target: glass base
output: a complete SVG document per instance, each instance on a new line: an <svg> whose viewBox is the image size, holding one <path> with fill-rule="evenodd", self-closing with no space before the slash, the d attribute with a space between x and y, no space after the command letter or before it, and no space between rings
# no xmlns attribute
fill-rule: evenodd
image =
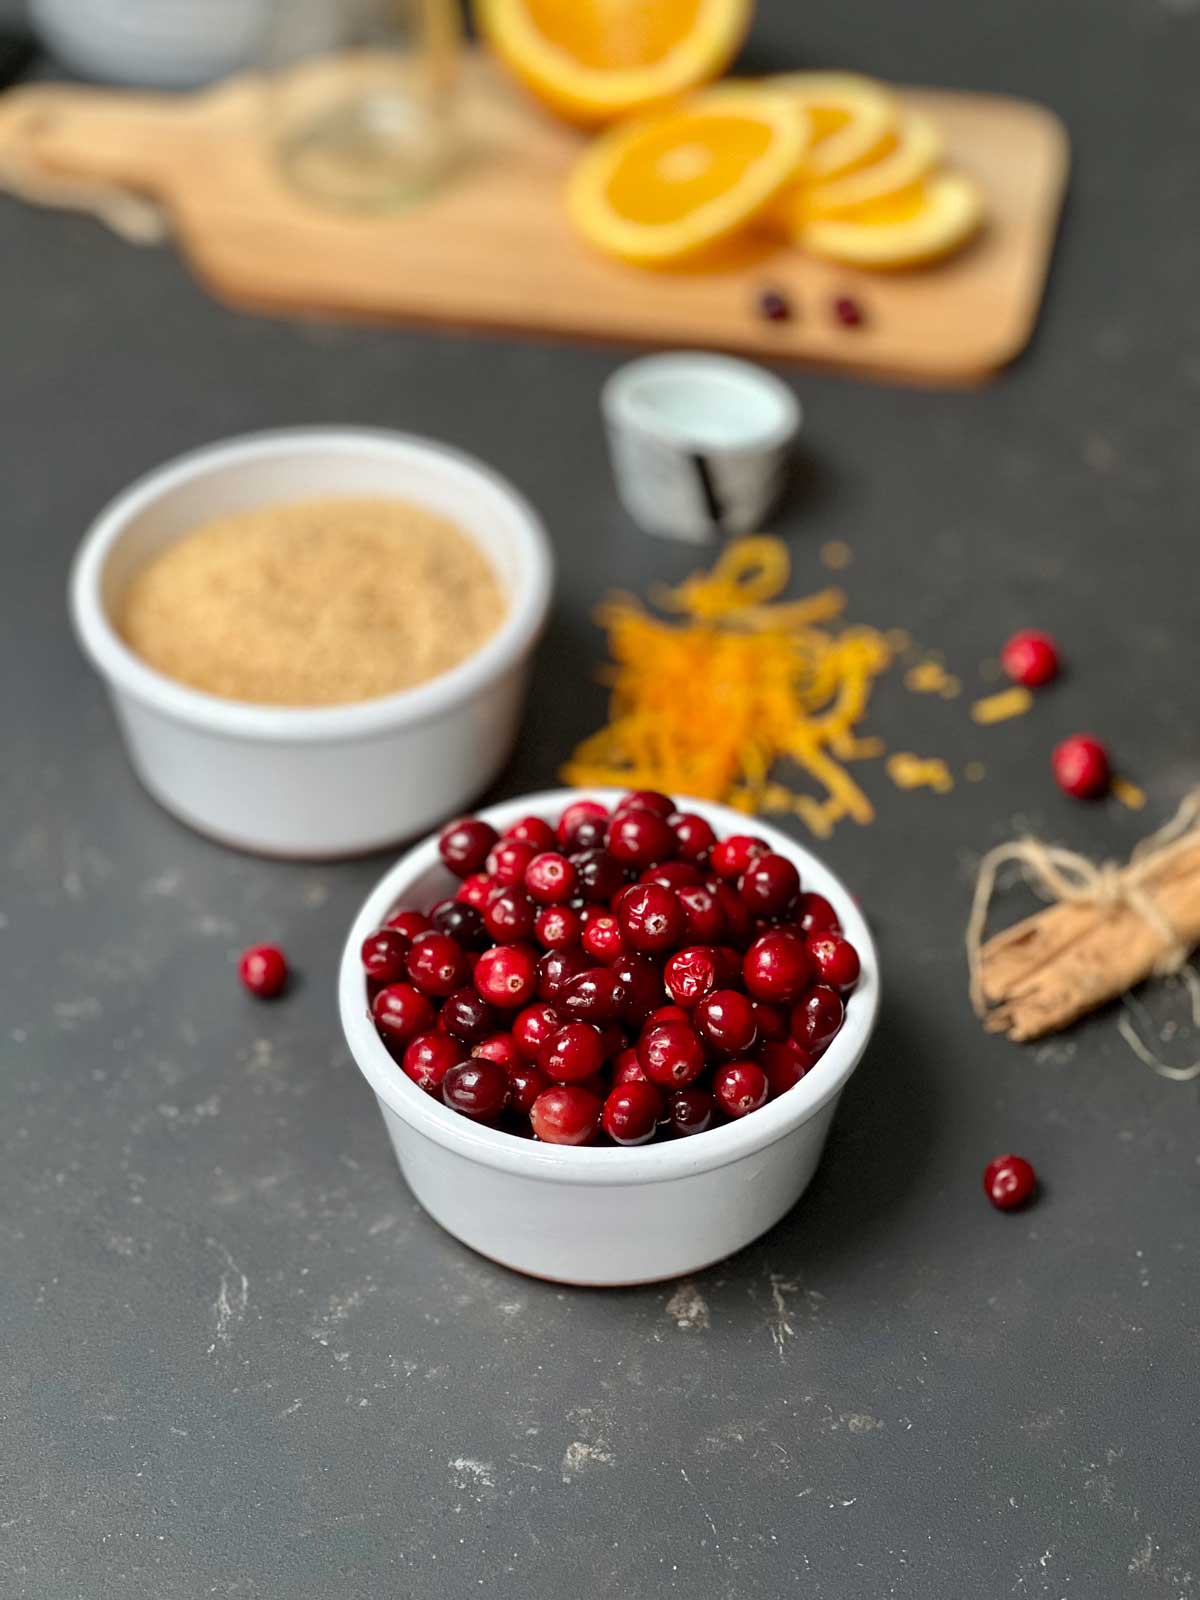
<svg viewBox="0 0 1200 1600"><path fill-rule="evenodd" d="M334 104L317 117L286 133L278 142L277 155L287 179L300 191L323 204L359 211L381 211L403 208L428 195L446 179L452 164L452 142L447 124L417 100L400 94L354 95Z"/></svg>

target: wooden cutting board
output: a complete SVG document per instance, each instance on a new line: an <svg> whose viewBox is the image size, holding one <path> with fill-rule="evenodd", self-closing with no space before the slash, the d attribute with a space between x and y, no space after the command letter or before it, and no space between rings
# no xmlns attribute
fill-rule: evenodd
<svg viewBox="0 0 1200 1600"><path fill-rule="evenodd" d="M404 211L374 218L319 208L294 193L277 172L269 146L262 81L248 76L182 99L60 86L29 86L0 97L0 161L19 157L69 177L135 188L162 200L191 265L213 293L233 305L286 313L321 313L684 346L714 346L778 359L797 358L931 384L979 382L1022 351L1032 332L1047 273L1069 162L1067 134L1054 114L1030 102L925 89L902 90L904 102L933 116L943 131L950 161L978 179L987 194L989 226L965 252L943 264L899 274L865 274L823 263L764 239L742 243L712 269L650 272L608 261L575 237L565 218L560 195L581 136L552 122L484 61L471 62L463 88L466 154L458 178L431 199ZM783 288L800 310L788 324L767 324L755 314L756 295L766 285ZM845 330L830 315L831 297L845 292L862 301L866 325Z"/></svg>

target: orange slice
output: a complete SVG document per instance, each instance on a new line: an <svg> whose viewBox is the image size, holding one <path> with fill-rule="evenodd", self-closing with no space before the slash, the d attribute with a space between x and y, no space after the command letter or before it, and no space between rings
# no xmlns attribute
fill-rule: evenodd
<svg viewBox="0 0 1200 1600"><path fill-rule="evenodd" d="M887 88L871 79L851 73L818 72L781 75L766 81L771 91L789 94L808 116L814 133L801 176L808 182L825 181L856 169L877 157L896 124L897 106Z"/></svg>
<svg viewBox="0 0 1200 1600"><path fill-rule="evenodd" d="M808 120L789 97L732 85L710 90L676 106L609 131L587 149L570 178L567 197L569 214L580 232L599 249L635 264L660 265L682 261L738 230L766 209L793 175L808 146Z"/></svg>
<svg viewBox="0 0 1200 1600"><path fill-rule="evenodd" d="M895 195L917 183L934 169L942 155L942 139L936 126L928 117L916 112L902 112L894 132L888 135L881 154L868 164L836 178L820 183L798 183L787 188L774 209L774 215L789 232L798 235L807 221L815 218L844 216L855 212L858 208Z"/></svg>
<svg viewBox="0 0 1200 1600"><path fill-rule="evenodd" d="M812 219L803 226L796 240L815 255L860 267L879 269L908 267L944 257L965 244L978 228L983 218L982 194L975 182L960 173L938 172L889 197L861 206L844 217Z"/></svg>
<svg viewBox="0 0 1200 1600"><path fill-rule="evenodd" d="M600 124L653 105L718 77L734 57L748 26L754 0L476 0L476 14L482 33L500 58L545 104L569 120L586 125Z"/></svg>

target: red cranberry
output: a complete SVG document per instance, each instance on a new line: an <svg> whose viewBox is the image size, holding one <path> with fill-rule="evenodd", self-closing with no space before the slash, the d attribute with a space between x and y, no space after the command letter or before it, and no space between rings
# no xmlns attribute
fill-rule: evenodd
<svg viewBox="0 0 1200 1600"><path fill-rule="evenodd" d="M465 949L483 949L489 940L482 915L476 908L452 898L435 905L431 913L431 920L435 929L450 936Z"/></svg>
<svg viewBox="0 0 1200 1600"><path fill-rule="evenodd" d="M513 1023L513 1036L520 1054L529 1061L536 1061L547 1042L562 1025L563 1019L553 1006L541 1002L531 1005L519 1012Z"/></svg>
<svg viewBox="0 0 1200 1600"><path fill-rule="evenodd" d="M841 295L834 298L832 305L834 317L842 325L846 327L860 327L864 321L864 312L860 302L848 295Z"/></svg>
<svg viewBox="0 0 1200 1600"><path fill-rule="evenodd" d="M486 862L486 870L504 888L522 885L527 866L537 853L533 846L523 841L502 839L491 851Z"/></svg>
<svg viewBox="0 0 1200 1600"><path fill-rule="evenodd" d="M834 989L826 985L816 985L793 1006L790 1021L790 1036L807 1050L818 1053L824 1049L839 1031L844 1017L844 1005L840 996Z"/></svg>
<svg viewBox="0 0 1200 1600"><path fill-rule="evenodd" d="M662 1096L650 1082L636 1082L615 1086L605 1099L602 1114L602 1128L614 1142L622 1146L632 1146L646 1143L654 1137L658 1120L663 1110Z"/></svg>
<svg viewBox="0 0 1200 1600"><path fill-rule="evenodd" d="M786 1008L764 1001L755 999L752 1004L759 1035L765 1041L782 1042L790 1036L790 1017Z"/></svg>
<svg viewBox="0 0 1200 1600"><path fill-rule="evenodd" d="M600 966L586 971L571 979L562 990L557 1002L558 1007L567 1019L601 1023L615 1021L621 1014L624 998L624 991L617 977L608 967Z"/></svg>
<svg viewBox="0 0 1200 1600"><path fill-rule="evenodd" d="M650 954L662 954L677 947L686 932L686 916L674 891L655 884L638 884L628 888L620 898L617 913L622 933L627 943L637 951Z"/></svg>
<svg viewBox="0 0 1200 1600"><path fill-rule="evenodd" d="M608 850L620 865L641 871L650 866L673 857L678 849L675 833L664 818L648 810L634 809L621 812L614 817L609 829Z"/></svg>
<svg viewBox="0 0 1200 1600"><path fill-rule="evenodd" d="M557 843L557 837L554 829L542 818L535 816L526 816L504 830L503 838L529 844L537 853L554 850Z"/></svg>
<svg viewBox="0 0 1200 1600"><path fill-rule="evenodd" d="M860 975L860 961L854 945L837 933L817 933L808 936L805 947L812 966L820 982L842 991L852 989Z"/></svg>
<svg viewBox="0 0 1200 1600"><path fill-rule="evenodd" d="M620 815L631 810L645 811L662 818L670 817L676 810L674 800L659 791L639 790L627 793L619 802L615 809L615 814Z"/></svg>
<svg viewBox="0 0 1200 1600"><path fill-rule="evenodd" d="M416 936L408 953L407 972L410 980L423 994L442 998L468 981L469 971L467 957L461 947L447 935L433 930Z"/></svg>
<svg viewBox="0 0 1200 1600"><path fill-rule="evenodd" d="M472 906L481 912L485 909L496 887L494 882L486 873L475 873L464 879L457 889L455 899Z"/></svg>
<svg viewBox="0 0 1200 1600"><path fill-rule="evenodd" d="M510 1106L525 1117L530 1114L533 1104L542 1093L550 1087L550 1080L537 1068L530 1065L522 1064L509 1073L510 1093Z"/></svg>
<svg viewBox="0 0 1200 1600"><path fill-rule="evenodd" d="M790 1040L783 1043L768 1043L762 1046L759 1052L759 1062L767 1078L770 1098L774 1099L793 1087L811 1068L814 1063L812 1055Z"/></svg>
<svg viewBox="0 0 1200 1600"><path fill-rule="evenodd" d="M715 832L705 819L694 813L677 813L669 819L676 836L679 856L684 860L697 865L707 863L712 849L717 841Z"/></svg>
<svg viewBox="0 0 1200 1600"><path fill-rule="evenodd" d="M743 971L745 986L754 998L783 1003L796 1000L809 984L810 964L805 944L797 935L781 930L761 934L751 945L744 958Z"/></svg>
<svg viewBox="0 0 1200 1600"><path fill-rule="evenodd" d="M769 1089L768 1080L762 1068L753 1061L740 1060L727 1063L717 1068L713 1078L713 1094L718 1104L731 1117L742 1117L760 1108L767 1101Z"/></svg>
<svg viewBox="0 0 1200 1600"><path fill-rule="evenodd" d="M733 886L727 883L717 881L710 887L725 920L726 928L724 936L728 943L744 951L755 937L753 915Z"/></svg>
<svg viewBox="0 0 1200 1600"><path fill-rule="evenodd" d="M535 927L537 909L522 889L514 887L496 889L483 913L485 929L492 939L500 943L522 942L532 937Z"/></svg>
<svg viewBox="0 0 1200 1600"><path fill-rule="evenodd" d="M713 848L709 864L720 879L736 884L754 860L771 853L769 845L763 840L755 836L745 835L731 835Z"/></svg>
<svg viewBox="0 0 1200 1600"><path fill-rule="evenodd" d="M638 1059L636 1049L629 1047L619 1052L614 1058L612 1064L612 1082L614 1086L640 1082L649 1083Z"/></svg>
<svg viewBox="0 0 1200 1600"><path fill-rule="evenodd" d="M498 838L496 831L490 824L477 818L466 817L448 826L439 838L439 852L444 863L461 880L480 871Z"/></svg>
<svg viewBox="0 0 1200 1600"><path fill-rule="evenodd" d="M700 1000L694 1014L694 1023L702 1038L716 1049L727 1055L740 1055L750 1050L756 1041L758 1030L754 1004L738 989L717 989Z"/></svg>
<svg viewBox="0 0 1200 1600"><path fill-rule="evenodd" d="M554 1034L539 1054L538 1065L555 1082L581 1083L597 1072L604 1062L605 1056L602 1036L598 1028L586 1022L568 1022Z"/></svg>
<svg viewBox="0 0 1200 1600"><path fill-rule="evenodd" d="M585 819L576 826L569 848L571 853L605 847L607 839L609 823L607 816L603 819Z"/></svg>
<svg viewBox="0 0 1200 1600"><path fill-rule="evenodd" d="M983 1175L983 1187L992 1204L1000 1210L1011 1210L1024 1205L1034 1194L1037 1184L1036 1174L1028 1161L1018 1155L1006 1154L997 1157L988 1164Z"/></svg>
<svg viewBox="0 0 1200 1600"><path fill-rule="evenodd" d="M578 844L578 831L584 823L599 824L602 832L606 830L609 813L604 805L596 801L586 799L573 802L566 807L559 818L556 831L558 842L563 849L569 850L583 847Z"/></svg>
<svg viewBox="0 0 1200 1600"><path fill-rule="evenodd" d="M637 1046L638 1058L648 1079L653 1083L670 1088L687 1086L696 1080L705 1069L704 1049L698 1036L690 1026L677 1022L662 1022L654 1025L644 1033Z"/></svg>
<svg viewBox="0 0 1200 1600"><path fill-rule="evenodd" d="M722 940L726 933L726 918L714 891L701 884L682 887L676 890L678 901L683 909L687 925L685 936L690 942L698 944L714 944Z"/></svg>
<svg viewBox="0 0 1200 1600"><path fill-rule="evenodd" d="M646 958L635 953L625 953L612 963L610 969L624 990L623 1019L633 1027L638 1027L663 999L664 989L661 973L655 964Z"/></svg>
<svg viewBox="0 0 1200 1600"><path fill-rule="evenodd" d="M419 934L429 930L431 925L427 916L419 911L409 909L396 912L387 919L386 927L393 929L409 943Z"/></svg>
<svg viewBox="0 0 1200 1600"><path fill-rule="evenodd" d="M639 883L653 883L673 890L703 885L703 875L697 865L679 860L672 860L646 869L639 877Z"/></svg>
<svg viewBox="0 0 1200 1600"><path fill-rule="evenodd" d="M530 1109L530 1121L535 1135L544 1142L576 1146L588 1143L594 1136L600 1123L602 1104L600 1098L579 1085L553 1085L538 1096Z"/></svg>
<svg viewBox="0 0 1200 1600"><path fill-rule="evenodd" d="M401 1065L403 1072L424 1091L433 1094L440 1085L449 1069L459 1062L462 1048L448 1034L430 1031L418 1035L410 1041L404 1053Z"/></svg>
<svg viewBox="0 0 1200 1600"><path fill-rule="evenodd" d="M386 927L377 930L366 937L361 947L361 963L368 977L377 982L385 984L400 980L405 974L407 961L412 941L403 930ZM243 958L243 964L252 953L248 951ZM267 950L273 947L255 947Z"/></svg>
<svg viewBox="0 0 1200 1600"><path fill-rule="evenodd" d="M577 912L568 906L553 905L544 907L536 916L535 931L538 942L546 949L577 945L580 941L582 930L581 918Z"/></svg>
<svg viewBox="0 0 1200 1600"><path fill-rule="evenodd" d="M658 1007L647 1017L643 1027L643 1032L656 1025L668 1022L677 1022L691 1027L691 1014L678 1004L670 1003Z"/></svg>
<svg viewBox="0 0 1200 1600"><path fill-rule="evenodd" d="M667 962L663 974L665 986L675 1003L687 1011L718 987L721 964L715 951L710 947L697 946L678 951Z"/></svg>
<svg viewBox="0 0 1200 1600"><path fill-rule="evenodd" d="M575 947L562 947L548 951L538 962L538 999L554 1001L568 982L583 971L588 970L590 963L581 950Z"/></svg>
<svg viewBox="0 0 1200 1600"><path fill-rule="evenodd" d="M626 949L617 917L610 912L603 912L589 921L582 935L582 946L585 952L604 965L612 964Z"/></svg>
<svg viewBox="0 0 1200 1600"><path fill-rule="evenodd" d="M799 873L792 862L779 854L770 853L752 862L738 882L739 895L755 915L769 917L778 917L783 915L799 892L800 884Z"/></svg>
<svg viewBox="0 0 1200 1600"><path fill-rule="evenodd" d="M1053 752L1052 763L1055 780L1063 791L1077 798L1094 798L1107 792L1111 779L1110 761L1104 745L1089 735L1076 735L1062 741Z"/></svg>
<svg viewBox="0 0 1200 1600"><path fill-rule="evenodd" d="M484 999L501 1008L516 1008L526 1006L536 993L538 977L537 958L527 945L496 945L481 956L476 966L474 976L475 987Z"/></svg>
<svg viewBox="0 0 1200 1600"><path fill-rule="evenodd" d="M540 904L561 904L569 900L574 892L576 883L576 870L566 857L555 851L543 851L534 857L526 867L524 881L527 893Z"/></svg>
<svg viewBox="0 0 1200 1600"><path fill-rule="evenodd" d="M471 1050L472 1057L485 1058L495 1062L502 1067L511 1078L523 1065L512 1033L500 1032L490 1035L474 1045Z"/></svg>
<svg viewBox="0 0 1200 1600"><path fill-rule="evenodd" d="M577 890L587 903L606 904L625 886L626 881L623 869L616 859L606 850L600 847L576 852L571 859L576 875Z"/></svg>
<svg viewBox="0 0 1200 1600"><path fill-rule="evenodd" d="M1002 648L1001 661L1005 672L1013 681L1031 688L1046 684L1056 676L1059 668L1058 652L1054 640L1047 634L1035 629L1025 629L1013 634Z"/></svg>
<svg viewBox="0 0 1200 1600"><path fill-rule="evenodd" d="M669 1133L677 1138L705 1132L711 1124L714 1110L713 1097L708 1091L693 1087L679 1090L669 1096L666 1111L666 1126Z"/></svg>
<svg viewBox="0 0 1200 1600"><path fill-rule="evenodd" d="M809 892L801 895L797 906L795 919L796 925L804 934L829 931L840 932L840 923L833 907L827 899L819 894Z"/></svg>
<svg viewBox="0 0 1200 1600"><path fill-rule="evenodd" d="M244 987L258 998L275 998L282 992L288 980L288 966L282 951L275 945L257 945L244 951L239 961L239 977ZM367 965L367 948L391 931L386 929L369 937L363 947L363 962L370 976L378 981L385 981ZM403 972L403 959L401 958L398 971Z"/></svg>
<svg viewBox="0 0 1200 1600"><path fill-rule="evenodd" d="M790 321L793 315L793 305L791 299L783 291L773 288L765 288L759 292L756 302L757 313L762 319L770 322L779 323Z"/></svg>
<svg viewBox="0 0 1200 1600"><path fill-rule="evenodd" d="M438 1016L431 1001L414 987L406 983L396 983L381 989L372 1002L372 1014L377 1030L388 1046L397 1049L405 1045L415 1036L432 1028Z"/></svg>
<svg viewBox="0 0 1200 1600"><path fill-rule="evenodd" d="M473 988L464 987L455 991L444 1000L438 1023L454 1038L467 1045L479 1043L496 1029L497 1019L491 1007Z"/></svg>
<svg viewBox="0 0 1200 1600"><path fill-rule="evenodd" d="M509 1078L502 1066L486 1058L473 1058L449 1068L441 1083L442 1099L449 1108L473 1120L488 1121L498 1117L509 1101Z"/></svg>

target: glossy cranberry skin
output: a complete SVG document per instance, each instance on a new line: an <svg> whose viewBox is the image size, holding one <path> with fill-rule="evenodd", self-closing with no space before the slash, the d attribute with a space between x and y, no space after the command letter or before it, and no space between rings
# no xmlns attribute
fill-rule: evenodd
<svg viewBox="0 0 1200 1600"><path fill-rule="evenodd" d="M676 810L674 801L660 791L640 790L627 793L618 803L614 814L619 815L631 810L638 810L648 812L662 819L672 816Z"/></svg>
<svg viewBox="0 0 1200 1600"><path fill-rule="evenodd" d="M475 987L483 998L493 1005L506 1009L524 1007L533 999L537 989L538 967L535 952L525 944L495 945L480 957L474 972Z"/></svg>
<svg viewBox="0 0 1200 1600"><path fill-rule="evenodd" d="M676 860L671 860L646 869L640 876L638 881L643 884L652 883L675 890L685 887L703 885L703 874L697 864Z"/></svg>
<svg viewBox="0 0 1200 1600"><path fill-rule="evenodd" d="M808 892L801 895L796 908L794 920L797 928L806 935L810 933L831 931L840 933L840 922L832 905L825 897L813 892Z"/></svg>
<svg viewBox="0 0 1200 1600"><path fill-rule="evenodd" d="M486 862L486 871L503 887L522 886L526 868L537 853L533 846L521 840L502 839L495 846L488 856Z"/></svg>
<svg viewBox="0 0 1200 1600"><path fill-rule="evenodd" d="M616 1144L623 1146L634 1146L646 1143L653 1139L663 1108L662 1095L650 1082L633 1082L614 1087L604 1101L602 1115L602 1129Z"/></svg>
<svg viewBox="0 0 1200 1600"><path fill-rule="evenodd" d="M462 1047L446 1033L430 1031L418 1035L410 1041L404 1053L401 1064L403 1072L425 1092L434 1093L440 1085L449 1069L461 1060Z"/></svg>
<svg viewBox="0 0 1200 1600"><path fill-rule="evenodd" d="M718 881L710 887L725 920L725 938L728 943L743 950L749 946L755 936L753 913L748 908L732 885Z"/></svg>
<svg viewBox="0 0 1200 1600"><path fill-rule="evenodd" d="M834 298L832 305L834 317L843 327L852 328L861 326L866 318L860 302L848 295L841 295Z"/></svg>
<svg viewBox="0 0 1200 1600"><path fill-rule="evenodd" d="M647 1077L652 1083L668 1088L683 1088L694 1082L703 1072L706 1064L701 1040L694 1030L686 1024L668 1021L657 1023L643 1034L637 1045L638 1059Z"/></svg>
<svg viewBox="0 0 1200 1600"><path fill-rule="evenodd" d="M613 818L609 828L608 850L621 866L641 871L657 863L670 859L676 854L678 846L675 833L664 818L646 810L634 809L621 812Z"/></svg>
<svg viewBox="0 0 1200 1600"><path fill-rule="evenodd" d="M722 1053L731 1056L743 1055L754 1046L758 1035L758 1025L753 1002L739 989L717 989L703 997L694 1009L694 1024L703 1041Z"/></svg>
<svg viewBox="0 0 1200 1600"><path fill-rule="evenodd" d="M245 988L258 999L276 998L283 990L288 980L288 966L282 951L275 945L257 945L245 950L239 960L239 978ZM363 946L363 958L365 967L367 947L391 930L381 930L381 932L370 936ZM367 967L370 976L377 977ZM399 970L403 972L403 960Z"/></svg>
<svg viewBox="0 0 1200 1600"><path fill-rule="evenodd" d="M770 1099L777 1098L795 1085L811 1069L815 1059L800 1046L789 1040L781 1043L767 1043L760 1047L758 1059L767 1079Z"/></svg>
<svg viewBox="0 0 1200 1600"><path fill-rule="evenodd" d="M467 877L459 886L455 895L456 899L483 912L497 886L486 873L476 873Z"/></svg>
<svg viewBox="0 0 1200 1600"><path fill-rule="evenodd" d="M712 1092L718 1104L727 1115L736 1118L751 1114L767 1102L769 1087L766 1075L759 1065L750 1060L738 1060L721 1065L714 1071Z"/></svg>
<svg viewBox="0 0 1200 1600"><path fill-rule="evenodd" d="M639 884L632 886L621 895L617 908L618 919L625 942L635 950L644 954L663 954L676 948L686 934L686 917L675 892L656 884Z"/></svg>
<svg viewBox="0 0 1200 1600"><path fill-rule="evenodd" d="M667 962L663 974L665 987L675 1004L686 1010L690 1009L719 986L721 963L712 947L694 946L676 952Z"/></svg>
<svg viewBox="0 0 1200 1600"><path fill-rule="evenodd" d="M544 1142L576 1146L586 1144L596 1135L600 1122L603 1104L598 1096L579 1085L553 1085L538 1096L530 1109L530 1121L535 1135Z"/></svg>
<svg viewBox="0 0 1200 1600"><path fill-rule="evenodd" d="M680 1090L670 1095L667 1102L665 1122L667 1132L677 1138L705 1132L711 1124L714 1112L714 1099L707 1090L693 1087Z"/></svg>
<svg viewBox="0 0 1200 1600"><path fill-rule="evenodd" d="M557 844L557 836L553 827L540 817L530 815L519 820L504 830L503 839L517 841L531 845L536 852L553 851Z"/></svg>
<svg viewBox="0 0 1200 1600"><path fill-rule="evenodd" d="M511 1076L524 1065L511 1032L497 1032L472 1045L471 1053L472 1057L486 1058L497 1063Z"/></svg>
<svg viewBox="0 0 1200 1600"><path fill-rule="evenodd" d="M442 1080L441 1091L443 1102L453 1110L473 1120L493 1121L505 1109L509 1099L509 1078L502 1066L486 1058L472 1058L449 1068Z"/></svg>
<svg viewBox="0 0 1200 1600"><path fill-rule="evenodd" d="M817 933L809 936L805 946L813 971L819 982L842 991L853 988L860 974L859 957L853 945L837 933Z"/></svg>
<svg viewBox="0 0 1200 1600"><path fill-rule="evenodd" d="M497 1026L497 1017L492 1008L473 987L463 987L455 991L444 1000L439 1018L439 1025L454 1038L469 1046L477 1044L494 1032Z"/></svg>
<svg viewBox="0 0 1200 1600"><path fill-rule="evenodd" d="M535 1101L550 1085L550 1080L535 1066L522 1063L509 1073L510 1093L510 1107L527 1118Z"/></svg>
<svg viewBox="0 0 1200 1600"><path fill-rule="evenodd" d="M713 848L709 863L712 869L722 880L736 884L754 860L771 853L769 845L757 836L745 835L731 835Z"/></svg>
<svg viewBox="0 0 1200 1600"><path fill-rule="evenodd" d="M799 873L793 863L782 855L770 853L752 861L739 880L738 891L742 900L756 916L774 918L783 916L799 893L800 887Z"/></svg>
<svg viewBox="0 0 1200 1600"><path fill-rule="evenodd" d="M556 832L559 845L566 850L588 847L579 845L578 836L581 826L588 822L599 827L598 836L591 843L600 843L607 828L609 814L607 808L599 802L591 800L580 800L571 803L564 809L558 821Z"/></svg>
<svg viewBox="0 0 1200 1600"><path fill-rule="evenodd" d="M489 937L498 943L514 943L526 941L533 936L538 909L520 887L504 887L494 891L483 913L484 926Z"/></svg>
<svg viewBox="0 0 1200 1600"><path fill-rule="evenodd" d="M606 906L627 882L624 870L618 861L605 849L599 847L575 852L570 859L575 872L577 893L587 902Z"/></svg>
<svg viewBox="0 0 1200 1600"><path fill-rule="evenodd" d="M553 905L544 907L537 915L534 931L538 942L546 949L560 948L579 944L582 932L582 923L578 912L567 906Z"/></svg>
<svg viewBox="0 0 1200 1600"><path fill-rule="evenodd" d="M617 1053L612 1062L611 1078L614 1086L640 1082L649 1083L642 1068L635 1048L629 1047Z"/></svg>
<svg viewBox="0 0 1200 1600"><path fill-rule="evenodd" d="M1025 1204L1034 1196L1037 1185L1036 1175L1031 1164L1019 1155L1007 1154L997 1157L988 1164L983 1175L983 1188L994 1207L1003 1210L1013 1210Z"/></svg>
<svg viewBox="0 0 1200 1600"><path fill-rule="evenodd" d="M1047 634L1037 629L1025 629L1013 634L1002 648L1001 662L1007 676L1015 682L1031 688L1041 686L1053 680L1059 669L1059 657L1055 641Z"/></svg>
<svg viewBox="0 0 1200 1600"><path fill-rule="evenodd" d="M554 1002L570 980L590 967L591 963L581 949L574 947L561 947L547 952L538 962L538 999Z"/></svg>
<svg viewBox="0 0 1200 1600"><path fill-rule="evenodd" d="M412 940L401 929L384 927L368 935L361 945L361 962L366 975L376 982L387 984L397 981L405 976ZM255 947L256 951L273 947Z"/></svg>
<svg viewBox="0 0 1200 1600"><path fill-rule="evenodd" d="M759 1035L762 1040L772 1042L782 1042L790 1037L790 1014L786 1007L755 999L752 1004Z"/></svg>
<svg viewBox="0 0 1200 1600"><path fill-rule="evenodd" d="M754 998L780 1003L795 1001L808 986L811 969L805 943L797 935L781 930L764 933L754 941L746 952L743 964L743 978L746 988Z"/></svg>
<svg viewBox="0 0 1200 1600"><path fill-rule="evenodd" d="M773 288L764 288L759 293L756 300L756 312L763 320L775 323L784 323L790 321L794 313L793 302L783 291Z"/></svg>
<svg viewBox="0 0 1200 1600"><path fill-rule="evenodd" d="M675 813L669 820L675 833L680 858L688 862L699 865L707 863L712 849L717 841L715 832L705 819L694 813Z"/></svg>
<svg viewBox="0 0 1200 1600"><path fill-rule="evenodd" d="M488 934L481 912L468 904L449 898L435 906L431 913L431 920L435 929L450 936L465 949L482 949L488 944Z"/></svg>
<svg viewBox="0 0 1200 1600"><path fill-rule="evenodd" d="M643 1026L643 1032L661 1023L681 1023L689 1027L693 1024L690 1013L678 1004L672 1002L658 1007L647 1017Z"/></svg>
<svg viewBox="0 0 1200 1600"><path fill-rule="evenodd" d="M536 1061L545 1045L563 1024L564 1020L555 1007L543 1002L537 1002L520 1011L513 1022L512 1030L517 1049L526 1060Z"/></svg>
<svg viewBox="0 0 1200 1600"><path fill-rule="evenodd" d="M371 1006L372 1014L379 1035L390 1048L402 1050L414 1036L432 1029L437 1019L437 1014L431 1001L413 986L406 983L395 983L385 987L376 994Z"/></svg>
<svg viewBox="0 0 1200 1600"><path fill-rule="evenodd" d="M532 899L541 905L553 905L562 904L569 900L575 891L576 883L576 868L565 856L556 851L544 851L533 857L526 868L524 878L525 889Z"/></svg>
<svg viewBox="0 0 1200 1600"><path fill-rule="evenodd" d="M685 936L690 944L716 944L725 938L727 924L725 915L714 891L703 884L681 886L676 892L679 903L683 910L686 922Z"/></svg>
<svg viewBox="0 0 1200 1600"><path fill-rule="evenodd" d="M581 942L585 952L603 965L611 965L627 950L616 915L610 912L603 912L589 921L583 932Z"/></svg>
<svg viewBox="0 0 1200 1600"><path fill-rule="evenodd" d="M465 952L450 936L436 931L430 931L417 936L408 952L407 961L407 974L414 986L426 995L442 998L465 984L469 977L469 965Z"/></svg>
<svg viewBox="0 0 1200 1600"><path fill-rule="evenodd" d="M827 985L821 984L813 987L793 1006L790 1019L790 1036L807 1050L818 1053L825 1049L840 1029L844 1018L844 1005L839 993Z"/></svg>
<svg viewBox="0 0 1200 1600"><path fill-rule="evenodd" d="M480 871L498 838L496 830L485 821L472 817L464 817L449 825L440 836L438 846L442 862L460 879Z"/></svg>
<svg viewBox="0 0 1200 1600"><path fill-rule="evenodd" d="M621 1015L624 1001L624 991L616 975L607 967L599 966L585 971L571 979L564 987L556 1001L556 1007L568 1021L584 1021L600 1024L616 1021Z"/></svg>
<svg viewBox="0 0 1200 1600"><path fill-rule="evenodd" d="M387 920L386 927L394 930L409 943L419 934L429 930L431 926L429 919L425 914L416 910L406 909L395 912Z"/></svg>
<svg viewBox="0 0 1200 1600"><path fill-rule="evenodd" d="M1052 764L1055 779L1060 789L1076 798L1095 798L1107 792L1111 781L1111 769L1108 755L1103 743L1088 735L1075 735L1061 742L1053 751Z"/></svg>
<svg viewBox="0 0 1200 1600"><path fill-rule="evenodd" d="M657 1006L663 1003L665 995L661 972L657 965L648 958L633 952L626 952L612 963L610 969L622 986L624 993L622 1019L631 1027L639 1027Z"/></svg>
<svg viewBox="0 0 1200 1600"><path fill-rule="evenodd" d="M585 1022L576 1021L567 1023L554 1034L539 1054L537 1066L555 1082L582 1083L598 1072L605 1059L604 1042L599 1028Z"/></svg>

